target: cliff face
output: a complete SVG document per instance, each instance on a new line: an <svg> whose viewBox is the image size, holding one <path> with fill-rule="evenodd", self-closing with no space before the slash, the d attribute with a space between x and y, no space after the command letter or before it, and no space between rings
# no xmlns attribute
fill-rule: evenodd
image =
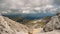
<svg viewBox="0 0 60 34"><path fill-rule="evenodd" d="M26 27L26 26L16 22L6 17L2 16L0 16L0 34L28 34L28 27Z"/></svg>
<svg viewBox="0 0 60 34"><path fill-rule="evenodd" d="M60 17L58 16L53 16L52 18L51 16L51 20L44 26L44 31L48 32L51 31L56 30L60 30Z"/></svg>

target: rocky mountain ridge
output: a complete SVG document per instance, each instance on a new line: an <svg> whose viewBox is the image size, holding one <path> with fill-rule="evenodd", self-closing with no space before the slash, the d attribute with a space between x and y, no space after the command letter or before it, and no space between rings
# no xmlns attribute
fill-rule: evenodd
<svg viewBox="0 0 60 34"><path fill-rule="evenodd" d="M31 26L27 27L27 26L20 23L14 21L8 18L9 17L0 16L0 34L58 34L56 33L60 34L59 32L60 32L59 30L54 30L50 32L43 32L42 29L44 29L39 27L41 26L37 27L36 25L37 29L33 28L34 29L28 27L33 27ZM36 21L41 21L39 20L38 20ZM33 21L34 23L36 22L34 21Z"/></svg>
<svg viewBox="0 0 60 34"><path fill-rule="evenodd" d="M2 16L0 16L0 34L28 34L28 27L27 27L24 25L18 23L6 17Z"/></svg>

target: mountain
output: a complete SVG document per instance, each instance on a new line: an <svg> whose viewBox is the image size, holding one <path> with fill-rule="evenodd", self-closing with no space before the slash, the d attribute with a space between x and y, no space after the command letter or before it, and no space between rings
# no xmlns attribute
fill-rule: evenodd
<svg viewBox="0 0 60 34"><path fill-rule="evenodd" d="M48 23L44 26L43 30L46 32L49 32L55 30L59 30L60 32L60 16L55 16L51 17L51 18Z"/></svg>
<svg viewBox="0 0 60 34"><path fill-rule="evenodd" d="M57 23L53 23L53 22L49 23L51 21L52 16L48 16L42 19L38 19L38 20L32 20L24 24L27 25L30 28L33 29L33 32L34 34L57 34L57 33L59 34L60 31L60 28L55 29L54 26L59 27L59 25L56 25ZM50 29L49 27L53 27ZM53 25L51 26L51 24ZM53 29L52 31L51 29ZM45 30L44 29L45 28ZM54 17L54 16L53 16ZM54 18L55 19L55 18ZM52 19L53 20L53 19ZM60 22L59 23L60 23ZM54 28L54 29L53 29Z"/></svg>
<svg viewBox="0 0 60 34"><path fill-rule="evenodd" d="M18 22L16 22L7 17L3 16L0 16L0 33L3 34L33 34L31 33L35 34L41 31L43 29L41 28L40 27L39 25L35 27L39 27L39 28L36 29L34 28L35 26L33 28L31 23L29 27L27 26L29 25L25 25L29 23L27 23L24 25ZM32 20L32 22L33 22L33 21Z"/></svg>
<svg viewBox="0 0 60 34"><path fill-rule="evenodd" d="M0 16L0 34L28 34L28 27L24 25L14 21L6 17L2 16Z"/></svg>
<svg viewBox="0 0 60 34"><path fill-rule="evenodd" d="M46 22L45 20L48 20L48 18L50 19L49 15L48 18L40 19L39 20L33 20L33 21L30 21L24 25L18 22L16 22L8 18L8 17L5 17L5 16L0 16L0 34L32 34L33 33L33 34L54 34L55 33L55 34L58 33L59 34L59 31L55 30L50 32L43 32L43 28L41 28L41 24L45 23ZM31 23L31 24L28 24L28 23ZM49 20L50 21L50 20ZM33 23L33 24L32 23ZM27 25L26 25L27 24ZM44 24L45 25L45 24ZM30 25L30 26L29 25ZM37 25L37 26L36 25ZM29 26L29 27L28 27ZM31 28L30 28L31 27Z"/></svg>
<svg viewBox="0 0 60 34"><path fill-rule="evenodd" d="M22 23L30 27L37 28L38 28L42 27L43 29L43 26L47 24L51 19L52 16L48 16L42 19L39 19L31 20L25 23Z"/></svg>
<svg viewBox="0 0 60 34"><path fill-rule="evenodd" d="M55 14L45 13L39 13L37 14L2 14L2 15L7 17L13 20L21 23L21 22L24 23L29 21L37 19L35 20L40 19L42 19L47 16L55 16Z"/></svg>

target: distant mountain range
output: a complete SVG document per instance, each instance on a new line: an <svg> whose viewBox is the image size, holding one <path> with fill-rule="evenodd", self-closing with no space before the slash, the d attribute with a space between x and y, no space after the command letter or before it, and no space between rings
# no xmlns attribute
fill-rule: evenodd
<svg viewBox="0 0 60 34"><path fill-rule="evenodd" d="M19 22L26 22L30 20L41 19L47 16L55 16L55 14L45 13L39 13L37 14L1 14L4 16L8 17L13 20Z"/></svg>

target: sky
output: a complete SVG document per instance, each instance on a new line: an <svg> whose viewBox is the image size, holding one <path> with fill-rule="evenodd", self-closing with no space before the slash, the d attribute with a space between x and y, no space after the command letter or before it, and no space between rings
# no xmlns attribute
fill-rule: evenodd
<svg viewBox="0 0 60 34"><path fill-rule="evenodd" d="M60 11L60 0L0 0L0 13L27 13L25 14L34 13L43 13L41 12L45 13L49 12L50 13L55 13L60 12L59 9Z"/></svg>

